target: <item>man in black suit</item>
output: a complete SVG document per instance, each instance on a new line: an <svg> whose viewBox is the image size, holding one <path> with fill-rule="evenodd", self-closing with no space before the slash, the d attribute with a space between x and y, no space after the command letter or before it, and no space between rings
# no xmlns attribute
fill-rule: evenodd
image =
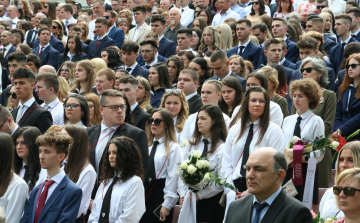
<svg viewBox="0 0 360 223"><path fill-rule="evenodd" d="M15 122L9 110L5 107L1 105L0 106L0 124L1 122L0 128L0 132L6 133L12 136L13 136L16 131L17 131L19 127Z"/></svg>
<svg viewBox="0 0 360 223"><path fill-rule="evenodd" d="M159 42L159 47L158 51L159 55L164 56L162 57L168 58L173 55L176 55L176 43L168 39L163 35L163 31L165 30L166 26L165 27L166 19L161 15L156 15L156 14L151 16L151 31L157 34L158 34Z"/></svg>
<svg viewBox="0 0 360 223"><path fill-rule="evenodd" d="M162 57L161 56L157 58L158 49L158 45L156 41L153 39L149 39L146 39L140 43L141 49L141 55L145 63L144 63L143 67L147 69L150 69L150 67L159 62L161 62L165 63L167 60L166 58Z"/></svg>
<svg viewBox="0 0 360 223"><path fill-rule="evenodd" d="M1 39L1 43L3 46L3 50L5 65L5 67L8 71L8 55L9 55L17 50L16 49L12 44L11 46L11 39L12 33L9 31L3 31L1 34L0 41Z"/></svg>
<svg viewBox="0 0 360 223"><path fill-rule="evenodd" d="M272 148L260 148L251 153L246 164L246 182L249 195L239 199L231 203L224 221L226 223L236 223L240 222L245 223L257 222L266 223L312 223L313 219L309 209L308 209L299 201L285 193L281 186L286 174L287 164L284 154Z"/></svg>
<svg viewBox="0 0 360 223"><path fill-rule="evenodd" d="M137 76L142 76L147 79L148 79L148 75L149 71L145 68L140 66L136 61L136 59L139 55L139 45L137 42L131 41L125 41L122 47L122 51L124 63L125 65L123 69L127 70L130 74L136 77Z"/></svg>
<svg viewBox="0 0 360 223"><path fill-rule="evenodd" d="M195 70L191 69L185 69L180 72L178 79L177 88L183 91L185 95L188 102L189 111L189 115L196 113L200 108L203 105L202 102L200 95L199 96L197 92L199 81L199 76L197 72Z"/></svg>
<svg viewBox="0 0 360 223"><path fill-rule="evenodd" d="M89 45L90 50L89 51L89 55L88 55L90 59L97 57L97 58L101 58L101 50L109 46L116 46L116 42L107 35L108 25L108 23L106 19L102 17L96 19L95 24L95 30L97 35L98 35L97 39L94 39Z"/></svg>
<svg viewBox="0 0 360 223"><path fill-rule="evenodd" d="M136 100L136 95L137 95L139 91L138 84L139 84L138 79L131 75L127 75L122 77L121 77L119 81L119 91L123 92L130 106L131 115L133 116L135 122L135 126L145 131L146 122L150 116L150 114L149 114L142 109L138 104Z"/></svg>
<svg viewBox="0 0 360 223"><path fill-rule="evenodd" d="M351 36L358 41L360 41L360 9L356 7L352 7L346 11L346 15L347 14L351 17L352 21L351 28L350 27L351 32Z"/></svg>
<svg viewBox="0 0 360 223"><path fill-rule="evenodd" d="M142 161L143 167L147 167L148 159L148 146L146 133L142 130L124 122L126 118L127 108L123 93L113 89L108 89L102 93L100 101L100 111L102 118L101 124L87 128L89 138L90 152L90 162L96 170L98 174L98 180L102 169L102 162L103 158L106 154L105 147L108 141L115 137L121 136L125 136L130 138L137 142L139 148L142 156ZM93 191L93 197L94 197L98 186L99 186L97 182Z"/></svg>
<svg viewBox="0 0 360 223"><path fill-rule="evenodd" d="M17 97L20 99L18 107L12 111L13 118L20 127L25 126L32 126L37 127L44 134L53 123L52 117L50 112L46 110L38 104L33 96L33 90L35 86L35 75L30 69L26 68L18 68L14 73L14 85L17 93Z"/></svg>
<svg viewBox="0 0 360 223"><path fill-rule="evenodd" d="M64 53L64 44L57 38L51 33L51 37L49 43L51 46L61 54L62 53ZM49 30L52 30L52 20L51 20L47 18L43 18L39 23L39 28L43 27L47 27L51 29ZM40 41L39 39L36 39L33 45L33 48L39 47Z"/></svg>

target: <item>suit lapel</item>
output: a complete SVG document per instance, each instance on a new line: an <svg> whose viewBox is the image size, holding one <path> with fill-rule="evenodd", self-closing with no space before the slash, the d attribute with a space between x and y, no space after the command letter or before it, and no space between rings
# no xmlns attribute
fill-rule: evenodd
<svg viewBox="0 0 360 223"><path fill-rule="evenodd" d="M96 166L95 162L96 148L97 145L96 145L100 135L101 131L101 125L97 125L94 130L91 134L91 136L89 140L90 146L92 146L92 148L90 150L90 163Z"/></svg>
<svg viewBox="0 0 360 223"><path fill-rule="evenodd" d="M135 41L138 41L139 39L142 35L147 27L147 26L146 22L140 31Z"/></svg>
<svg viewBox="0 0 360 223"><path fill-rule="evenodd" d="M243 53L242 57L245 59L245 57L246 59L248 55L252 48L252 43L251 40L244 50Z"/></svg>
<svg viewBox="0 0 360 223"><path fill-rule="evenodd" d="M35 100L32 104L25 112L18 124L19 126L23 126L22 125L25 121L31 114L35 110L34 108L38 106L37 102ZM33 108L34 110L32 110ZM33 111L30 111L31 110Z"/></svg>
<svg viewBox="0 0 360 223"><path fill-rule="evenodd" d="M243 216L242 214L242 219L244 219L244 222L251 222L252 216L253 203L252 205L253 197L255 195L251 195L246 197L246 201L245 204L242 209L243 211L242 210Z"/></svg>
<svg viewBox="0 0 360 223"><path fill-rule="evenodd" d="M284 199L285 199L287 195L286 194L282 189L279 195L278 195L270 206L263 218L264 219L260 222L263 223L270 223L275 222L275 219L278 215L282 209L284 205Z"/></svg>
<svg viewBox="0 0 360 223"><path fill-rule="evenodd" d="M44 49L40 56L38 57L41 59L47 54L50 49L51 46L49 46L45 48ZM41 50L41 47L39 44L39 54Z"/></svg>
<svg viewBox="0 0 360 223"><path fill-rule="evenodd" d="M106 42L108 38L108 36L105 36L100 42L99 46L96 50L96 54L101 48L102 50L102 47Z"/></svg>

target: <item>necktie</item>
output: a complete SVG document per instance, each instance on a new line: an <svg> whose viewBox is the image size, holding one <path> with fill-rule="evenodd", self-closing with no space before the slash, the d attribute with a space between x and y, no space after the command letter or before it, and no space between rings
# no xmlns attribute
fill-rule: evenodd
<svg viewBox="0 0 360 223"><path fill-rule="evenodd" d="M98 48L101 41L101 39L99 39L97 43L97 48Z"/></svg>
<svg viewBox="0 0 360 223"><path fill-rule="evenodd" d="M208 152L208 147L209 141L207 139L203 139L204 147L202 154L202 157L206 157L206 153Z"/></svg>
<svg viewBox="0 0 360 223"><path fill-rule="evenodd" d="M68 29L68 23L69 23L67 19L65 23L65 28Z"/></svg>
<svg viewBox="0 0 360 223"><path fill-rule="evenodd" d="M6 50L6 49L4 46L3 51L4 54Z"/></svg>
<svg viewBox="0 0 360 223"><path fill-rule="evenodd" d="M35 223L37 223L37 221L42 210L44 206L48 193L48 188L54 183L56 182L54 181L45 181L45 186L43 192L41 194L38 205L37 204L35 219Z"/></svg>
<svg viewBox="0 0 360 223"><path fill-rule="evenodd" d="M184 9L181 9L182 14L184 11Z"/></svg>
<svg viewBox="0 0 360 223"><path fill-rule="evenodd" d="M111 196L113 188L113 187L116 183L117 180L114 177L113 181L109 187L105 195L105 198L103 199L103 203L102 205L100 214L98 223L108 223L109 221L110 206L111 200Z"/></svg>
<svg viewBox="0 0 360 223"><path fill-rule="evenodd" d="M342 59L344 56L344 50L346 43L344 42L345 43L341 43L341 48L340 55L339 55Z"/></svg>
<svg viewBox="0 0 360 223"><path fill-rule="evenodd" d="M130 72L132 69L133 68L126 68L126 71Z"/></svg>
<svg viewBox="0 0 360 223"><path fill-rule="evenodd" d="M242 56L243 55L243 51L245 47L246 46L240 46L239 48L240 52L239 50L239 55Z"/></svg>
<svg viewBox="0 0 360 223"><path fill-rule="evenodd" d="M254 204L256 212L255 214L254 221L253 219L252 223L259 223L260 221L260 214L263 209L269 205L265 202L264 202L261 204L257 202L254 203Z"/></svg>
<svg viewBox="0 0 360 223"><path fill-rule="evenodd" d="M151 66L147 65L145 65L146 70L147 69L150 69Z"/></svg>
<svg viewBox="0 0 360 223"><path fill-rule="evenodd" d="M241 166L240 167L240 173L242 177L245 177L246 175L246 171L243 167L246 163L249 156L249 147L251 143L253 135L253 129L254 123L250 124L249 132L247 137L244 149L244 152Z"/></svg>
<svg viewBox="0 0 360 223"><path fill-rule="evenodd" d="M38 56L40 56L42 54L44 47L41 47L41 49Z"/></svg>
<svg viewBox="0 0 360 223"><path fill-rule="evenodd" d="M16 118L16 122L20 122L19 121L21 118L22 117L23 105L20 105L18 109L17 117Z"/></svg>
<svg viewBox="0 0 360 223"><path fill-rule="evenodd" d="M354 38L356 38L356 35L354 34L350 35Z"/></svg>
<svg viewBox="0 0 360 223"><path fill-rule="evenodd" d="M155 167L154 160L155 155L157 146L159 143L159 141L154 141L149 158L148 165L146 171L146 175L145 179L149 184L153 183L151 182L156 179Z"/></svg>
<svg viewBox="0 0 360 223"><path fill-rule="evenodd" d="M51 107L49 105L45 105L44 108L45 109L49 111Z"/></svg>
<svg viewBox="0 0 360 223"><path fill-rule="evenodd" d="M24 166L25 170L24 178L23 178L26 183L28 183L29 179L29 175L28 166L26 165Z"/></svg>
<svg viewBox="0 0 360 223"><path fill-rule="evenodd" d="M108 128L102 131L106 131L106 136L101 140L101 144L99 148L97 159L97 173L100 174L99 172L100 168L99 166L100 166L101 159L104 152L106 146L108 142L109 141L111 128Z"/></svg>
<svg viewBox="0 0 360 223"><path fill-rule="evenodd" d="M294 136L296 136L300 138L301 138L301 133L300 124L302 119L300 115L297 119L297 120L294 131Z"/></svg>

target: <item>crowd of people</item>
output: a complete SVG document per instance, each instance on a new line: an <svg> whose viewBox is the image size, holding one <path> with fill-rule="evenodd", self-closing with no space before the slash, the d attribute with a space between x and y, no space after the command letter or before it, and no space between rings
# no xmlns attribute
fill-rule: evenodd
<svg viewBox="0 0 360 223"><path fill-rule="evenodd" d="M188 194L193 192L197 207L186 207L196 212L195 222L218 223L313 222L311 211L305 204L309 198L312 207L319 204L320 218L337 218L336 223L360 223L360 132L344 145L333 160L334 149L326 147L321 161L316 164L314 178L308 177L308 157L297 163L284 155L294 135L307 142L317 138L335 136L347 137L360 128L360 10L358 2L353 0L174 0L87 0L85 7L74 0L67 0L63 3L31 0L0 0L0 222L16 223L59 222L126 222L130 223L175 222L180 219L174 207L190 205L185 201ZM199 151L209 161L213 176L218 175L227 185L208 184L203 190L191 191L179 177L177 166ZM282 188L291 185L297 193L291 196ZM294 174L300 169L303 175L300 181L294 181ZM319 196L319 188L329 188L323 196ZM332 169L336 169L335 182L331 182ZM307 188L308 179L313 187Z"/></svg>

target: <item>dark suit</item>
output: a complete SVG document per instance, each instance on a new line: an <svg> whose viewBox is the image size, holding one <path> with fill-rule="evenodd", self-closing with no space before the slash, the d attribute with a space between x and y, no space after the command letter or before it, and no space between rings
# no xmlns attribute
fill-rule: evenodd
<svg viewBox="0 0 360 223"><path fill-rule="evenodd" d="M76 56L73 56L71 60L72 62L77 63L75 62L83 60L88 59L88 55L84 53L79 55L79 59L77 60L76 61ZM64 53L60 54L60 58L62 61L62 63L66 61L70 61L70 59L67 55L64 61L63 58L63 54Z"/></svg>
<svg viewBox="0 0 360 223"><path fill-rule="evenodd" d="M75 183L71 181L67 175L65 176L58 185L47 200L38 218L38 223L43 223L72 222L76 221L79 210L82 197L82 190ZM44 187L46 184L40 184L33 189L31 193L30 197L27 203L25 211L21 221L21 223L34 223L37 205L38 200L40 196L39 191L41 191L40 186Z"/></svg>
<svg viewBox="0 0 360 223"><path fill-rule="evenodd" d="M285 42L286 42L287 46L287 52L285 56L286 59L293 63L295 63L297 60L299 56L299 50L296 46L296 43L292 41L287 38Z"/></svg>
<svg viewBox="0 0 360 223"><path fill-rule="evenodd" d="M116 46L120 49L122 48L122 44L124 43L125 37L124 32L123 30L116 27L113 27L109 33L107 35L116 42ZM94 39L97 39L97 34L95 34Z"/></svg>
<svg viewBox="0 0 360 223"><path fill-rule="evenodd" d="M143 67L141 67L138 63L137 65L134 69L131 74L132 75L136 77L137 76L141 76L145 78L146 79L148 79L149 70Z"/></svg>
<svg viewBox="0 0 360 223"><path fill-rule="evenodd" d="M139 65L143 67L145 66L145 62L142 56L142 54L138 54L140 55L136 58L136 61ZM157 58L158 63L159 62L166 63L167 59L167 58L164 57L159 54Z"/></svg>
<svg viewBox="0 0 360 223"><path fill-rule="evenodd" d="M257 68L262 48L254 44L250 41L243 51L242 55L242 59L251 61L255 69ZM237 47L234 47L229 50L228 49L227 56L229 57L234 54L239 55L238 53L239 51L239 46L235 46Z"/></svg>
<svg viewBox="0 0 360 223"><path fill-rule="evenodd" d="M89 54L89 45L86 44L82 42L81 41L82 45L82 49L85 54Z"/></svg>
<svg viewBox="0 0 360 223"><path fill-rule="evenodd" d="M42 50L41 56L40 54L39 56L40 50L40 46L37 47L32 50L32 54L33 52L36 56L37 54L41 60L41 66L45 65L49 65L53 66L56 70L59 68L60 62L60 53L56 50L55 50L51 45Z"/></svg>
<svg viewBox="0 0 360 223"><path fill-rule="evenodd" d="M2 82L1 83L2 90L5 90L10 83L11 85L11 82L9 78L7 70L4 67L2 70L2 75L1 73L2 77L1 76Z"/></svg>
<svg viewBox="0 0 360 223"><path fill-rule="evenodd" d="M53 123L52 117L50 112L41 107L38 107L39 105L36 101L22 114L24 114L18 124L20 127L27 126L33 126L38 128L41 132L41 133L45 133L48 129ZM11 112L13 117L14 121L16 121L16 119L19 107L17 108L16 108ZM37 107L36 109L33 108Z"/></svg>
<svg viewBox="0 0 360 223"><path fill-rule="evenodd" d="M360 42L360 32L356 35L351 35L353 38Z"/></svg>
<svg viewBox="0 0 360 223"><path fill-rule="evenodd" d="M5 66L7 70L9 70L8 65L8 59L7 59L10 54L16 51L16 47L12 46L11 46L8 52L4 58Z"/></svg>
<svg viewBox="0 0 360 223"><path fill-rule="evenodd" d="M138 105L137 105L133 111L131 113L135 121L135 126L145 131L146 122L150 116L150 114L146 112Z"/></svg>
<svg viewBox="0 0 360 223"><path fill-rule="evenodd" d="M168 39L164 36L159 43L159 47L158 51L159 55L164 56L162 57L168 58L173 55L176 55L176 43Z"/></svg>
<svg viewBox="0 0 360 223"><path fill-rule="evenodd" d="M105 48L109 46L116 46L116 42L114 40L107 36L105 36L100 42L99 47L97 47L97 43L98 41L99 40L95 39L89 44L90 50L89 55L89 59L96 58L94 57L101 58L101 51Z"/></svg>
<svg viewBox="0 0 360 223"><path fill-rule="evenodd" d="M202 102L200 95L196 94L196 95L189 99L188 101L189 111L189 115L196 113L201 107L203 105Z"/></svg>
<svg viewBox="0 0 360 223"><path fill-rule="evenodd" d="M239 80L242 87L243 92L247 91L246 90L246 80L243 78L237 75L235 75L232 71L230 75L231 76L235 77ZM215 80L218 80L218 78L215 74L214 76L208 79L209 80L213 80L211 79Z"/></svg>
<svg viewBox="0 0 360 223"><path fill-rule="evenodd" d="M285 67L295 70L296 69L296 65L295 64L291 62L286 59L285 58L284 64L283 62L282 66Z"/></svg>
<svg viewBox="0 0 360 223"><path fill-rule="evenodd" d="M150 105L154 108L158 108L160 105L161 104L161 100L164 94L165 94L165 90L164 88L160 88L155 91L153 87L151 87L151 96Z"/></svg>
<svg viewBox="0 0 360 223"><path fill-rule="evenodd" d="M344 59L344 54L341 48L342 48L342 45L340 41L339 43L332 48L331 47L330 56L332 60L333 66L333 67L336 73L338 73L340 67ZM358 41L351 37L348 43L355 42L359 43L358 42Z"/></svg>
<svg viewBox="0 0 360 223"><path fill-rule="evenodd" d="M336 42L332 40L329 36L325 35L323 35L324 39L324 42L323 47L326 53L326 54L330 55L331 49L333 47L336 45Z"/></svg>
<svg viewBox="0 0 360 223"><path fill-rule="evenodd" d="M28 35L27 36L26 41L30 48L34 48L33 46L35 41L38 39L37 36L37 31L33 29L27 31ZM35 38L32 38L34 34L34 32L36 33L34 37Z"/></svg>
<svg viewBox="0 0 360 223"><path fill-rule="evenodd" d="M275 199L267 211L262 219L261 223L312 223L313 219L311 214L309 210L299 201L293 198L288 195L283 191L282 190L278 196ZM245 223L251 223L252 217L253 207L253 203L254 195L250 194L231 203L229 207L228 212L225 218L225 223L236 223L240 222Z"/></svg>
<svg viewBox="0 0 360 223"><path fill-rule="evenodd" d="M277 2L274 3L276 4L271 4L269 7L271 12L271 16L273 19L274 14L277 10L278 6Z"/></svg>
<svg viewBox="0 0 360 223"><path fill-rule="evenodd" d="M345 69L344 69L340 71L339 71L337 80L336 81L336 91L337 93L340 86L343 82L345 74Z"/></svg>
<svg viewBox="0 0 360 223"><path fill-rule="evenodd" d="M51 46L61 54L62 53L64 53L65 48L63 43L58 39L55 36L51 35L51 37L50 42L49 42ZM38 47L40 42L38 38L34 41L33 48L37 48Z"/></svg>

